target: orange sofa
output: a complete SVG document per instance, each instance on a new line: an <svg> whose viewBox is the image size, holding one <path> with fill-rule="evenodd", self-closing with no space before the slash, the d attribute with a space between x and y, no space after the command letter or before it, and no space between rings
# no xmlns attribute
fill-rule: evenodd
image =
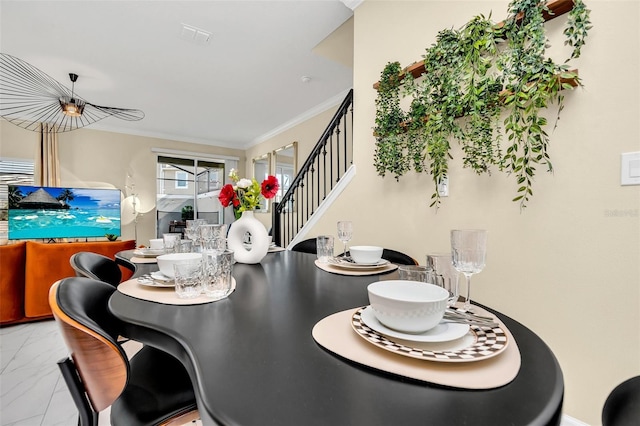
<svg viewBox="0 0 640 426"><path fill-rule="evenodd" d="M70 267L69 258L74 254L81 251L88 251L98 253L113 258L117 252L135 248L135 240L126 241L102 242L56 243L40 243L29 241L0 246L0 325L4 325L38 320L53 317L48 302L48 294L50 286L59 279L75 275L75 271ZM133 273L122 266L123 280L128 279Z"/></svg>

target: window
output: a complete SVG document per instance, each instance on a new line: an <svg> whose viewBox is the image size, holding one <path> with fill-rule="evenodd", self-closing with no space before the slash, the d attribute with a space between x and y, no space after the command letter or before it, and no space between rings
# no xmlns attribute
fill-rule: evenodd
<svg viewBox="0 0 640 426"><path fill-rule="evenodd" d="M6 237L8 232L7 228L8 212L8 199L9 195L8 190L9 185L34 185L34 162L31 160L18 159L0 158L0 238Z"/></svg>
<svg viewBox="0 0 640 426"><path fill-rule="evenodd" d="M187 176L187 172L177 171L176 174L176 178L175 185L176 189L184 189L188 188Z"/></svg>
<svg viewBox="0 0 640 426"><path fill-rule="evenodd" d="M224 222L223 211L217 197L220 189L224 183L225 169L237 166L237 161L225 160L171 157L159 154L157 162L157 234L159 238L164 233L169 232L170 226L191 218L197 218L204 219L213 224Z"/></svg>

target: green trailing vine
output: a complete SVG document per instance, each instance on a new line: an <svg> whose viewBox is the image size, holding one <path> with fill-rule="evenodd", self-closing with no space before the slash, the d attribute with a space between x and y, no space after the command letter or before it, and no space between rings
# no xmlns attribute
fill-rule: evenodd
<svg viewBox="0 0 640 426"><path fill-rule="evenodd" d="M400 75L402 70L399 62L388 63L382 72L380 80L380 89L376 102L376 115L374 132L377 139L374 167L382 177L388 171L392 172L397 179L410 169L405 152L405 137L402 123L406 121L406 115L400 105L402 84Z"/></svg>
<svg viewBox="0 0 640 426"><path fill-rule="evenodd" d="M418 172L430 173L435 185L447 176L452 142L460 143L463 154L463 165L479 173L491 173L492 168L514 175L517 183L516 200L523 209L533 194L533 182L538 166L553 171L548 151L547 119L543 114L551 104L557 105L556 124L563 107L562 89L574 88L569 82L581 85L578 75L569 69L568 60L579 57L590 27L589 11L581 0L575 0L564 31L565 43L573 48L571 55L563 64L557 64L544 55L548 44L544 27L544 13L550 12L546 3L535 0L513 0L508 6L508 17L500 25L481 15L475 17L459 30L447 29L439 33L434 44L426 49L424 57L424 72L419 80L414 80L410 74L405 75L398 62L389 63L382 72L376 102L376 149L374 162L377 172L383 177L388 171L397 179L412 169ZM409 109L406 113L400 105L405 96L412 97ZM432 206L439 206L441 201L436 189L432 196Z"/></svg>

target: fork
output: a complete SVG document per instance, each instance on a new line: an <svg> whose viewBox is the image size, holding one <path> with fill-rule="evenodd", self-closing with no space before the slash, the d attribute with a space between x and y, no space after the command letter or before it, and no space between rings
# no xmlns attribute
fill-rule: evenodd
<svg viewBox="0 0 640 426"><path fill-rule="evenodd" d="M467 315L455 312L456 313L447 311L444 315L444 321L454 322L485 327L497 327L499 324L491 318L485 317L476 317L472 315Z"/></svg>

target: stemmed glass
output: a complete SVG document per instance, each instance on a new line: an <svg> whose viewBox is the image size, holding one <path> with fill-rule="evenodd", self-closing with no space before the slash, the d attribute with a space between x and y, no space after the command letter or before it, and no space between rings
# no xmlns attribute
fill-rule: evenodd
<svg viewBox="0 0 640 426"><path fill-rule="evenodd" d="M193 241L194 248L195 252L201 251L200 247L199 234L199 226L207 224L207 221L204 219L194 219L192 220L186 220L186 225L184 233L187 239Z"/></svg>
<svg viewBox="0 0 640 426"><path fill-rule="evenodd" d="M485 265L486 255L487 230L451 230L452 263L454 267L458 272L462 272L466 277L467 295L464 305L464 309L468 311L470 307L470 284L472 275L482 271Z"/></svg>
<svg viewBox="0 0 640 426"><path fill-rule="evenodd" d="M346 257L347 246L347 242L351 240L353 235L353 225L351 221L338 221L337 223L338 239L343 242L344 246L344 250L343 257Z"/></svg>

